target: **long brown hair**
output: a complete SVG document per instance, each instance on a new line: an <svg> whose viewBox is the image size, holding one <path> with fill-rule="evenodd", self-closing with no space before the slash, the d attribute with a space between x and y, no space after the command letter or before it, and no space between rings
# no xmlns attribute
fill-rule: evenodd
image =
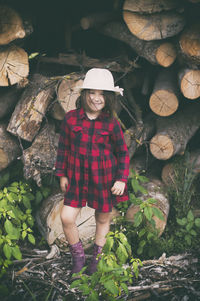
<svg viewBox="0 0 200 301"><path fill-rule="evenodd" d="M115 110L116 102L116 96L115 92L110 91L106 91L104 90L103 92L105 101L105 105L102 111L107 113L111 119L112 117L113 119ZM89 91L88 89L84 89L81 91L81 95L78 98L76 102L76 108L81 108L82 106L85 110L86 106L86 95L87 91Z"/></svg>

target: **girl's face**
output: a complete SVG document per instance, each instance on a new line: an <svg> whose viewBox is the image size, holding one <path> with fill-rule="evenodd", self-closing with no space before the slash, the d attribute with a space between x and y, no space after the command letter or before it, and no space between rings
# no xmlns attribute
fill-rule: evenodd
<svg viewBox="0 0 200 301"><path fill-rule="evenodd" d="M86 94L86 110L87 110L92 113L100 113L101 111L105 106L105 100L103 92L103 90L96 90L90 89L92 90L88 90Z"/></svg>

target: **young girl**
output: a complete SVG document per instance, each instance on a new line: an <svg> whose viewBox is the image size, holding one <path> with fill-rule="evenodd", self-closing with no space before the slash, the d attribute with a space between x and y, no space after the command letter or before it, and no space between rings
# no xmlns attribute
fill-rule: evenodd
<svg viewBox="0 0 200 301"><path fill-rule="evenodd" d="M64 205L61 214L61 219L63 226L64 233L69 244L73 262L72 273L77 273L82 269L85 263L84 249L80 240L78 230L76 224L76 219L82 207L87 205L95 209L96 231L93 256L88 271L90 275L95 272L98 261L97 256L101 252L106 240L105 236L109 232L110 220L110 214L113 206L119 202L128 200L127 186L126 185L129 172L129 154L123 137L123 133L119 123L113 116L113 107L117 93L123 95L122 91L119 87L115 87L113 77L110 71L106 69L94 68L87 72L81 88L80 104L80 108L71 111L66 114L62 124L59 142L56 165L56 175L60 177L60 185L61 189L64 193Z"/></svg>

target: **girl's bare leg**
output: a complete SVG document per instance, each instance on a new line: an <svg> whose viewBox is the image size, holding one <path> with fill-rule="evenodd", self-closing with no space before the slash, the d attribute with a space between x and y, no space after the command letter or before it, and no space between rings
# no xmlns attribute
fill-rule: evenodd
<svg viewBox="0 0 200 301"><path fill-rule="evenodd" d="M79 242L79 235L76 223L76 219L81 209L82 208L76 208L64 205L61 212L61 219L65 236L67 240L70 245L73 245Z"/></svg>
<svg viewBox="0 0 200 301"><path fill-rule="evenodd" d="M110 216L111 216L110 212L106 213L99 212L95 211L96 227L96 234L95 241L96 245L103 247L106 241L105 235L109 232L110 226Z"/></svg>

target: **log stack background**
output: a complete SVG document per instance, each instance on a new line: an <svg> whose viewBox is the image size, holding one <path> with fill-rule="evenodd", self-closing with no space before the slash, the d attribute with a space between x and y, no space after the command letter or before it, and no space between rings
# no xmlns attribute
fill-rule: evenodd
<svg viewBox="0 0 200 301"><path fill-rule="evenodd" d="M22 160L24 167L24 175L26 179L33 178L40 187L44 176L53 175L60 125L65 113L74 108L79 95L76 90L88 69L94 67L108 68L113 73L116 84L126 89L123 98L119 97L116 111L123 128L131 159L131 167L139 172L144 170L150 176L150 180L156 183L155 177L165 185L169 185L169 179L173 173L173 165L170 161L177 156L182 156L187 149L195 162L194 172L199 173L200 143L200 37L200 1L151 0L75 1L62 1L56 6L47 1L30 3L10 0L0 4L0 173L11 167L17 159ZM53 240L49 219L57 220L59 210L54 211L53 206L46 217L38 215L38 222L51 245L59 235L55 231ZM90 220L92 231L88 234L89 240L94 234L94 219L92 214L80 216L80 225L87 225ZM57 191L45 202L55 204L55 194L62 203L62 198ZM169 209L169 201L163 211L167 220ZM45 218L48 223L44 226L40 221ZM161 225L163 232L165 226Z"/></svg>

